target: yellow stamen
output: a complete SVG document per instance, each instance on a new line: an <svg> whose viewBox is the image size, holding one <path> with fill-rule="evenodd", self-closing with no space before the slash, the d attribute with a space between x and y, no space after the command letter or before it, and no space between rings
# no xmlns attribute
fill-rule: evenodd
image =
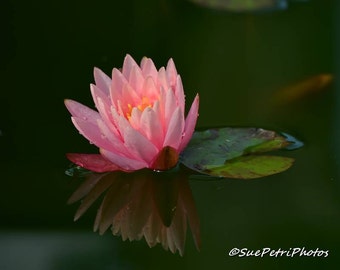
<svg viewBox="0 0 340 270"><path fill-rule="evenodd" d="M148 107L152 107L152 105L148 97L144 97L143 96L142 101L139 105L136 106L141 112L145 110L144 109ZM126 114L127 119L129 120L131 117L133 107L134 108L130 103L126 106L128 106L128 110Z"/></svg>

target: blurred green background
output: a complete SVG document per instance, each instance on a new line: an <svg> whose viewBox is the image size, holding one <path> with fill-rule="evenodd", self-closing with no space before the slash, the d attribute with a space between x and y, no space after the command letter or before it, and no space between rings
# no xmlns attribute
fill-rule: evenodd
<svg viewBox="0 0 340 270"><path fill-rule="evenodd" d="M340 74L340 20L340 2L333 0L311 0L307 2L291 2L287 10L261 12L235 13L220 9L210 9L185 0L115 1L41 1L1 0L0 7L1 50L0 69L1 86L0 99L0 157L1 179L0 214L0 269L208 269L331 269L340 262L340 204L339 200L340 130L340 90L337 80L323 91L283 106L277 106L271 102L271 97L284 86L320 73ZM165 251L159 246L150 249L144 241L129 243L107 233L102 237L92 232L95 208L74 224L73 217L77 205L67 206L66 201L78 184L63 173L69 164L65 157L66 152L95 152L95 148L79 135L73 126L63 103L64 98L72 98L92 107L89 84L93 82L93 67L97 66L110 75L112 67L121 67L124 57L128 52L139 62L143 56L151 57L159 68L172 56L182 78L188 103L192 101L196 93L200 93L200 106L199 127L225 126L256 126L287 132L296 136L305 142L305 148L284 154L297 158L294 167L281 174L251 181L231 180L212 181L192 180L191 185L201 222L202 251L197 252L189 233L184 258ZM265 247L287 249L296 247L329 250L329 258L247 258L229 257L228 253L233 247L255 249L261 249Z"/></svg>

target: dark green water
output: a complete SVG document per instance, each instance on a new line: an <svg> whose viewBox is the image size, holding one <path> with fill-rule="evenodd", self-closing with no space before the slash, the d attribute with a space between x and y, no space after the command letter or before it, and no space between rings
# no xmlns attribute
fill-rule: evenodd
<svg viewBox="0 0 340 270"><path fill-rule="evenodd" d="M292 3L288 10L258 14L237 14L203 8L186 1L159 0L119 2L102 0L86 3L82 1L37 1L3 0L0 5L1 34L0 151L1 185L0 208L0 269L275 269L332 269L340 262L340 203L339 199L340 131L340 90L337 80L326 90L281 107L270 104L270 97L281 88L301 79L321 73L340 74L339 27L340 5L334 0L313 0L302 3ZM190 182L201 224L202 249L197 253L192 237L188 234L184 257L163 250L159 245L150 249L144 241L128 243L108 233L102 236L92 232L95 208L74 224L73 217L78 204L67 206L65 202L78 185L63 173L69 164L65 157L66 152L94 152L95 148L87 143L73 127L63 103L63 98L71 98L92 106L89 84L93 82L92 72L94 65L109 73L113 67L120 67L127 52L138 61L145 55L152 58L158 67L165 65L167 60L172 57L183 80L187 99L190 103L196 93L200 93L200 113L198 126L255 126L280 130L297 136L305 142L305 148L283 154L296 158L295 166L281 174L251 181L225 180L209 182L193 178ZM267 247L274 249L300 248L330 250L327 258L301 257L287 258L229 257L228 252L235 247L255 250Z"/></svg>

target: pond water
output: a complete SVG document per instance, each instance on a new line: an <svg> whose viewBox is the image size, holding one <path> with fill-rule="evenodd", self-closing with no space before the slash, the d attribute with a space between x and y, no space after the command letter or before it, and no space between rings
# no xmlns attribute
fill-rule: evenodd
<svg viewBox="0 0 340 270"><path fill-rule="evenodd" d="M0 156L2 194L0 198L0 269L208 269L331 269L340 262L340 202L339 198L340 132L340 90L336 76L340 73L339 30L340 4L334 0L316 0L291 2L286 10L260 12L236 13L220 9L210 9L185 0L162 0L118 2L101 0L93 2L73 1L40 1L4 0L1 4L2 51L1 57ZM129 242L107 232L102 237L92 231L98 203L77 221L73 223L73 217L79 204L67 205L67 200L80 183L63 173L70 165L65 156L67 152L96 152L95 148L79 135L73 126L63 103L64 98L71 98L92 106L89 84L93 82L93 67L97 66L107 73L114 67L120 67L127 52L138 61L144 56L151 57L159 68L172 56L182 78L187 99L190 103L197 92L201 95L198 127L245 126L268 128L292 134L306 143L303 148L281 154L295 158L294 166L283 173L254 180L209 180L192 177L189 182L200 222L201 249L198 253L189 228L183 256L166 251L159 245L149 248L145 240ZM335 82L316 93L307 93L301 98L282 105L273 102L273 96L285 86L322 73L334 74ZM303 247L307 250L328 250L329 257L247 257L229 256L229 251L234 248L286 250Z"/></svg>

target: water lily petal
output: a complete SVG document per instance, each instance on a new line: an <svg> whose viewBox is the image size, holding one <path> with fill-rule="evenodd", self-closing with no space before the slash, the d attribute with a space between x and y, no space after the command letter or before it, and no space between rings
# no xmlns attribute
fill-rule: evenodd
<svg viewBox="0 0 340 270"><path fill-rule="evenodd" d="M89 170L100 173L104 172L122 170L120 167L106 159L102 156L99 154L91 154L71 153L67 153L66 155L69 160L77 165Z"/></svg>
<svg viewBox="0 0 340 270"><path fill-rule="evenodd" d="M124 136L124 143L127 149L129 149L130 153L134 154L137 157L141 159L146 161L149 165L156 155L157 155L158 151L157 147L145 137L138 131L134 129L129 125L130 126L126 126L123 132Z"/></svg>
<svg viewBox="0 0 340 270"><path fill-rule="evenodd" d="M123 155L127 155L129 152L124 145L124 144L119 134L119 137L117 136L113 133L111 131L104 122L100 118L97 122L97 124L103 136L105 136L110 142L115 151L116 152Z"/></svg>
<svg viewBox="0 0 340 270"><path fill-rule="evenodd" d="M90 87L92 96L95 104L101 116L106 123L109 128L112 129L112 132L117 133L116 129L114 126L110 112L110 101L107 95L100 89L96 86L91 84Z"/></svg>
<svg viewBox="0 0 340 270"><path fill-rule="evenodd" d="M140 130L159 150L162 149L162 144L164 137L162 126L160 120L158 116L152 108L148 107L143 111L143 112L140 119Z"/></svg>
<svg viewBox="0 0 340 270"><path fill-rule="evenodd" d="M134 59L128 54L127 54L124 59L124 61L122 69L122 74L126 77L124 78L129 78L130 76L131 70L132 72L133 67L138 66Z"/></svg>
<svg viewBox="0 0 340 270"><path fill-rule="evenodd" d="M141 69L144 76L144 78L151 77L152 77L154 81L157 81L158 73L158 72L152 60L152 59L145 57L142 60L141 65Z"/></svg>
<svg viewBox="0 0 340 270"><path fill-rule="evenodd" d="M174 87L176 85L177 75L177 71L173 60L174 59L170 58L167 64L166 71L167 77L171 87Z"/></svg>
<svg viewBox="0 0 340 270"><path fill-rule="evenodd" d="M121 102L126 105L125 106L126 110L128 110L128 106L130 106L134 107L141 102L141 99L133 87L128 83L123 86L122 97L122 98Z"/></svg>
<svg viewBox="0 0 340 270"><path fill-rule="evenodd" d="M166 97L166 93L164 89L162 88L159 89L160 92L158 102L157 100L154 104L154 107L157 102L158 104L158 108L154 108L155 111L159 113L158 114L159 116L163 126L163 130L165 131L167 127L168 122L166 121L165 114L165 109Z"/></svg>
<svg viewBox="0 0 340 270"><path fill-rule="evenodd" d="M143 88L144 96L148 97L150 101L157 99L159 95L159 91L156 86L154 79L150 76L147 76L144 82Z"/></svg>
<svg viewBox="0 0 340 270"><path fill-rule="evenodd" d="M121 116L115 107L111 106L111 115L114 123L117 128L118 133L119 131L120 137L123 140L122 130L120 128L120 123L121 119L120 121Z"/></svg>
<svg viewBox="0 0 340 270"><path fill-rule="evenodd" d="M137 107L134 107L131 112L131 118L130 116L129 121L132 127L137 130L140 130L140 120L142 113Z"/></svg>
<svg viewBox="0 0 340 270"><path fill-rule="evenodd" d="M179 148L179 151L182 151L186 146L189 142L193 134L196 124L198 115L199 101L199 95L197 94L192 104L186 119L185 122L185 127L181 144Z"/></svg>
<svg viewBox="0 0 340 270"><path fill-rule="evenodd" d="M144 82L144 77L141 70L139 66L133 66L129 77L129 83L134 90L140 95L138 96L142 95L142 89Z"/></svg>
<svg viewBox="0 0 340 270"><path fill-rule="evenodd" d="M94 100L96 107L98 107L97 100L98 97L102 99L104 103L108 105L109 107L110 101L109 96L101 89L95 85L94 84L90 84L90 88L93 100Z"/></svg>
<svg viewBox="0 0 340 270"><path fill-rule="evenodd" d="M76 101L70 99L66 99L64 102L68 110L71 114L73 116L85 120L94 124L98 121L96 120L101 118L98 112L94 110L93 110L86 106Z"/></svg>
<svg viewBox="0 0 340 270"><path fill-rule="evenodd" d="M122 102L123 101L119 100L117 102L117 111L120 116L128 117L127 116L128 108L127 104L122 104Z"/></svg>
<svg viewBox="0 0 340 270"><path fill-rule="evenodd" d="M128 158L117 154L113 152L108 151L104 149L100 149L100 153L106 158L112 162L112 163L116 164L123 169L129 171L133 171L138 170L144 168L146 168L148 165L145 161Z"/></svg>
<svg viewBox="0 0 340 270"><path fill-rule="evenodd" d="M157 153L157 148L149 141L139 131L134 129L131 125L129 121L123 116L117 116L118 120L119 129L125 145L127 149L134 158L137 159L145 160L149 163L152 159Z"/></svg>
<svg viewBox="0 0 340 270"><path fill-rule="evenodd" d="M95 67L94 70L94 77L96 86L106 93L106 95L109 95L111 84L111 78L106 75L103 71L98 68Z"/></svg>
<svg viewBox="0 0 340 270"><path fill-rule="evenodd" d="M182 81L180 75L178 75L176 79L175 94L177 102L180 107L183 113L185 110L185 95L184 93Z"/></svg>
<svg viewBox="0 0 340 270"><path fill-rule="evenodd" d="M165 103L164 118L166 126L168 126L170 122L170 120L177 106L176 98L173 91L171 90L167 91L166 90Z"/></svg>
<svg viewBox="0 0 340 270"><path fill-rule="evenodd" d="M93 123L82 119L77 117L71 117L72 121L74 125L82 135L92 143L99 147L104 148L110 151L114 151L115 149L110 142L101 132L97 124L93 124Z"/></svg>
<svg viewBox="0 0 340 270"><path fill-rule="evenodd" d="M116 105L117 100L121 100L122 94L122 90L124 85L128 83L127 79L123 76L123 75L118 69L114 68L112 71L112 78L111 89L110 93L111 99L112 104Z"/></svg>
<svg viewBox="0 0 340 270"><path fill-rule="evenodd" d="M160 68L160 69L158 73L158 85L163 87L166 91L169 90L170 86L167 76L166 72L164 67Z"/></svg>
<svg viewBox="0 0 340 270"><path fill-rule="evenodd" d="M120 134L117 128L116 122L114 120L111 113L111 109L108 104L106 104L99 96L97 99L97 107L102 119L106 125L111 131L114 135L115 137L119 138L120 136Z"/></svg>
<svg viewBox="0 0 340 270"><path fill-rule="evenodd" d="M177 107L174 112L170 121L166 135L164 140L163 147L168 146L170 146L175 149L178 149L180 145L183 132L184 128L184 116L180 108L178 107Z"/></svg>

